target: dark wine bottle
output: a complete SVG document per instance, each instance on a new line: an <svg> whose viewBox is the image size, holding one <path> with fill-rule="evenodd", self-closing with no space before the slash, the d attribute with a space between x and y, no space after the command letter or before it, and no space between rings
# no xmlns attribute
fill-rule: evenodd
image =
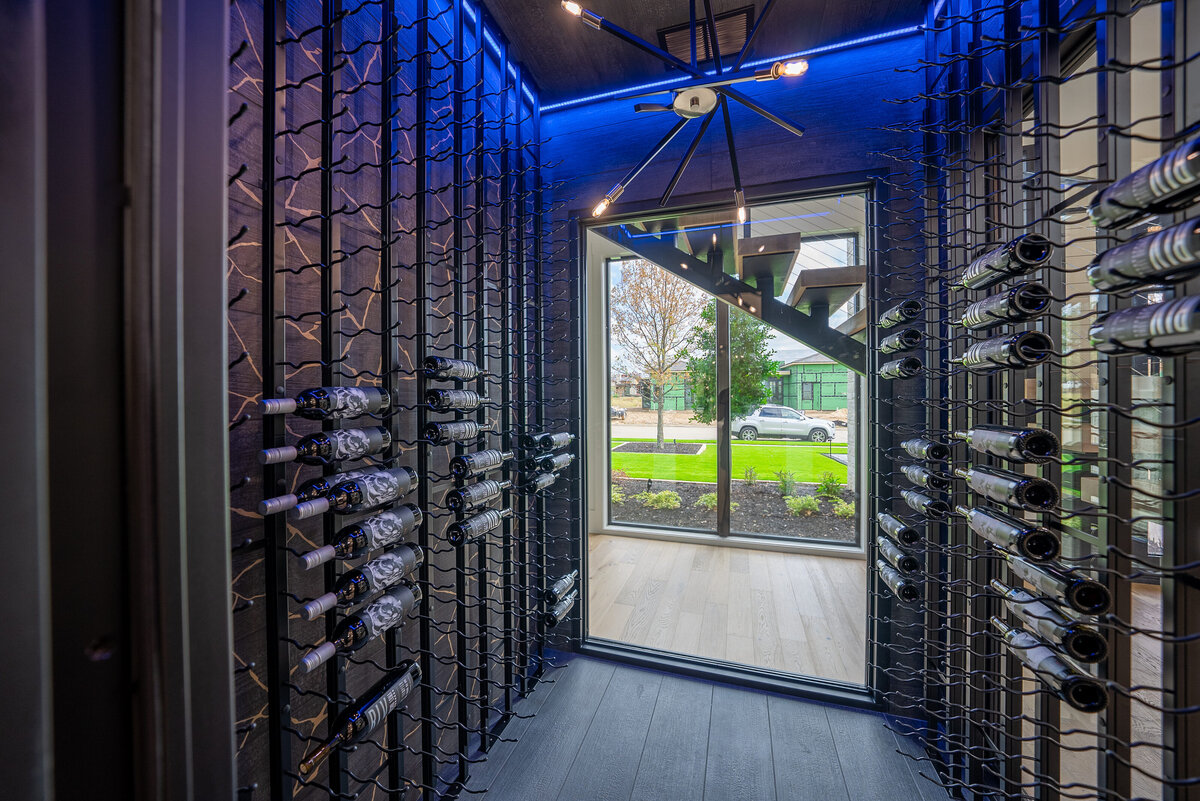
<svg viewBox="0 0 1200 801"><path fill-rule="evenodd" d="M512 451L502 451L495 449L490 449L453 457L450 463L451 472L456 478L463 479L472 477L498 468L515 455Z"/></svg>
<svg viewBox="0 0 1200 801"><path fill-rule="evenodd" d="M1059 492L1051 482L1038 477L1028 476L997 468L972 467L968 469L958 468L954 470L954 475L965 480L969 488L976 493L997 502L1014 508L1036 511L1047 511L1059 503Z"/></svg>
<svg viewBox="0 0 1200 801"><path fill-rule="evenodd" d="M544 453L568 446L576 439L575 435L567 432L559 432L555 433L537 433L521 435L521 447L527 451L540 451Z"/></svg>
<svg viewBox="0 0 1200 801"><path fill-rule="evenodd" d="M880 511L876 516L877 521L884 532L901 543L910 546L918 544L922 537L918 530L892 515Z"/></svg>
<svg viewBox="0 0 1200 801"><path fill-rule="evenodd" d="M1111 605L1111 593L1105 585L1099 582L1049 564L1037 565L1020 557L1002 550L1002 554L1014 574L1030 584L1041 593L1052 598L1060 598L1075 611L1089 615L1100 615L1106 613Z"/></svg>
<svg viewBox="0 0 1200 801"><path fill-rule="evenodd" d="M292 512L295 517L302 519L331 511L341 514L347 514L378 508L392 502L413 490L418 485L418 478L414 470L405 466L386 470L381 470L338 485L324 497L298 504Z"/></svg>
<svg viewBox="0 0 1200 801"><path fill-rule="evenodd" d="M258 508L261 515L266 516L291 509L301 502L323 497L339 484L377 471L380 468L370 467L319 477L303 484L296 492L261 501Z"/></svg>
<svg viewBox="0 0 1200 801"><path fill-rule="evenodd" d="M447 506L452 510L458 512L481 506L501 497L502 493L513 486L512 482L508 480L499 481L493 480L485 480L474 484L460 488L450 490L446 496Z"/></svg>
<svg viewBox="0 0 1200 801"><path fill-rule="evenodd" d="M454 422L430 422L424 427L423 436L433 444L438 445L467 441L474 439L482 432L490 431L492 429L481 427L476 421L456 421Z"/></svg>
<svg viewBox="0 0 1200 801"><path fill-rule="evenodd" d="M533 494L545 489L553 485L559 477L559 473L537 473L519 487L520 491L525 494Z"/></svg>
<svg viewBox="0 0 1200 801"><path fill-rule="evenodd" d="M316 751L305 757L299 766L300 775L307 780L335 749L348 747L361 742L407 699L421 679L421 671L418 664L410 660L406 660L395 668L389 671L357 701L351 704L330 727L331 736Z"/></svg>
<svg viewBox="0 0 1200 801"><path fill-rule="evenodd" d="M921 561L915 556L905 552L891 540L882 534L878 534L876 538L877 547L881 556L902 574L907 575L914 575L921 572Z"/></svg>
<svg viewBox="0 0 1200 801"><path fill-rule="evenodd" d="M402 622L405 617L416 608L422 597L421 589L415 584L405 582L383 593L356 613L343 618L334 628L331 639L303 655L300 661L300 668L307 674L337 654L345 655L353 652Z"/></svg>
<svg viewBox="0 0 1200 801"><path fill-rule="evenodd" d="M450 545L457 546L468 540L483 536L500 526L501 522L512 517L514 512L510 507L502 510L489 509L464 520L449 525L446 530L446 538Z"/></svg>
<svg viewBox="0 0 1200 801"><path fill-rule="evenodd" d="M557 603L564 599L576 584L579 576L579 571L575 570L557 579L547 590L545 598L547 602L552 605Z"/></svg>
<svg viewBox="0 0 1200 801"><path fill-rule="evenodd" d="M1126 226L1150 215L1169 212L1180 208L1200 194L1200 139L1192 139L1124 178L1117 181L1098 193L1088 209L1089 216L1097 227L1109 229Z"/></svg>
<svg viewBox="0 0 1200 801"><path fill-rule="evenodd" d="M1021 428L1001 426L982 425L970 430L952 432L952 437L965 442L974 450L1014 462L1039 464L1051 461L1059 455L1059 440L1051 431L1039 428Z"/></svg>
<svg viewBox="0 0 1200 801"><path fill-rule="evenodd" d="M1098 663L1108 655L1107 642L1099 632L1070 618L1023 590L1009 587L998 580L992 579L991 586L1005 601L1010 612L1038 634L1041 638L1073 658L1084 663Z"/></svg>
<svg viewBox="0 0 1200 801"><path fill-rule="evenodd" d="M982 341L968 347L961 357L948 361L972 369L1014 368L1023 369L1035 366L1043 362L1053 354L1053 344L1049 337L1039 331L1024 331Z"/></svg>
<svg viewBox="0 0 1200 801"><path fill-rule="evenodd" d="M1024 322L1038 318L1049 309L1052 297L1048 289L1040 283L1032 282L1023 282L1004 292L985 298L970 305L959 320L959 325L972 330L984 330L1001 324Z"/></svg>
<svg viewBox="0 0 1200 801"><path fill-rule="evenodd" d="M956 506L956 513L966 518L967 524L973 531L997 546L1014 550L1023 557L1032 561L1045 562L1057 558L1061 549L1060 538L1053 532L1044 528L990 509Z"/></svg>
<svg viewBox="0 0 1200 801"><path fill-rule="evenodd" d="M266 449L260 452L259 461L263 464L276 464L295 460L308 465L325 465L335 462L357 459L383 451L391 444L390 432L385 427L335 430L315 433L303 438L294 446Z"/></svg>
<svg viewBox="0 0 1200 801"><path fill-rule="evenodd" d="M920 465L911 464L901 467L902 472L908 480L914 484L936 491L943 491L949 488L951 483L949 479L939 474L935 473Z"/></svg>
<svg viewBox="0 0 1200 801"><path fill-rule="evenodd" d="M914 490L905 489L900 492L902 498L908 506L928 518L934 520L944 520L948 515L950 510L948 505L944 502L930 497Z"/></svg>
<svg viewBox="0 0 1200 801"><path fill-rule="evenodd" d="M910 603L918 601L921 597L921 585L911 579L907 578L884 560L880 559L875 564L880 577L898 599L903 602Z"/></svg>
<svg viewBox="0 0 1200 801"><path fill-rule="evenodd" d="M409 575L422 563L424 557L422 549L414 544L403 544L396 549L386 552L341 576L332 592L328 592L304 604L301 611L305 619L311 621L337 606L357 605L373 593L390 587Z"/></svg>
<svg viewBox="0 0 1200 801"><path fill-rule="evenodd" d="M1106 250L1088 268L1087 275L1093 287L1101 291L1111 291L1187 277L1200 269L1200 220L1190 220L1164 230Z"/></svg>
<svg viewBox="0 0 1200 801"><path fill-rule="evenodd" d="M372 551L387 547L401 541L418 528L423 520L423 512L419 507L407 503L363 519L340 530L332 543L300 556L304 569L311 569L334 559L353 559L361 557Z"/></svg>
<svg viewBox="0 0 1200 801"><path fill-rule="evenodd" d="M978 257L967 266L957 287L978 290L989 288L1010 278L1028 274L1046 264L1053 254L1053 243L1038 234L1024 234Z"/></svg>
<svg viewBox="0 0 1200 801"><path fill-rule="evenodd" d="M922 306L917 300L906 300L883 313L879 319L878 324L881 328L890 328L917 318L922 312Z"/></svg>
<svg viewBox="0 0 1200 801"><path fill-rule="evenodd" d="M574 605L578 597L578 589L571 591L567 596L553 605L544 615L544 623L547 628L553 628L563 622Z"/></svg>
<svg viewBox="0 0 1200 801"><path fill-rule="evenodd" d="M522 464L522 470L527 473L540 472L544 473L557 472L571 465L575 459L574 453L561 453L551 456L543 456L524 460Z"/></svg>
<svg viewBox="0 0 1200 801"><path fill-rule="evenodd" d="M906 440L901 443L902 448L912 457L931 461L946 461L950 455L950 451L947 445L923 438L914 438Z"/></svg>
<svg viewBox="0 0 1200 801"><path fill-rule="evenodd" d="M1105 353L1120 353L1149 351L1157 355L1180 355L1200 348L1200 295L1194 295L1166 302L1126 309L1108 314L1092 325L1089 332L1090 341L1097 351Z"/></svg>
<svg viewBox="0 0 1200 801"><path fill-rule="evenodd" d="M434 411L469 411L477 408L488 401L488 399L471 390L453 389L437 389L427 391L425 395L425 403Z"/></svg>
<svg viewBox="0 0 1200 801"><path fill-rule="evenodd" d="M919 358L910 356L885 363L879 368L879 377L885 379L909 379L919 374L923 368L923 364Z"/></svg>
<svg viewBox="0 0 1200 801"><path fill-rule="evenodd" d="M348 419L371 413L376 413L386 410L391 405L391 396L383 388L368 386L330 387L311 388L300 393L296 398L264 399L259 402L260 412L265 415L292 413L307 419Z"/></svg>
<svg viewBox="0 0 1200 801"><path fill-rule="evenodd" d="M449 358L438 356L427 356L424 360L424 374L426 378L438 380L449 380L464 381L474 379L480 374L480 369L475 363L465 360Z"/></svg>
<svg viewBox="0 0 1200 801"><path fill-rule="evenodd" d="M922 332L915 328L906 328L881 340L879 344L879 352L886 354L898 353L910 351L920 347L924 339Z"/></svg>
<svg viewBox="0 0 1200 801"><path fill-rule="evenodd" d="M1082 673L1061 658L1048 646L1025 630L1008 626L995 616L990 621L1013 653L1063 700L1076 709L1083 712L1095 713L1105 710L1108 700L1108 693L1103 683L1088 674Z"/></svg>

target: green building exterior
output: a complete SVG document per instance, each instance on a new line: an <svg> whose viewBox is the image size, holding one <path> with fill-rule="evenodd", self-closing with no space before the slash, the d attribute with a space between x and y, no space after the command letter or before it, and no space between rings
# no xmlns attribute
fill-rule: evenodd
<svg viewBox="0 0 1200 801"><path fill-rule="evenodd" d="M770 402L802 411L833 411L847 408L847 386L850 372L845 368L816 353L808 357L790 362L780 367L777 376L768 380L771 395ZM664 397L664 408L668 411L684 411L692 408L692 391L685 380L678 380L668 387ZM648 387L642 386L643 408L654 409Z"/></svg>

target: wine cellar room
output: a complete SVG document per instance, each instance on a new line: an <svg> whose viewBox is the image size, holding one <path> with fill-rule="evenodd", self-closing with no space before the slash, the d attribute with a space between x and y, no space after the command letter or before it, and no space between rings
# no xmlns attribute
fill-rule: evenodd
<svg viewBox="0 0 1200 801"><path fill-rule="evenodd" d="M93 0L6 0L0 4L0 236L9 250L0 293L12 456L3 466L5 628L4 799L307 801L810 801L1200 801L1200 4L1191 0Z"/></svg>

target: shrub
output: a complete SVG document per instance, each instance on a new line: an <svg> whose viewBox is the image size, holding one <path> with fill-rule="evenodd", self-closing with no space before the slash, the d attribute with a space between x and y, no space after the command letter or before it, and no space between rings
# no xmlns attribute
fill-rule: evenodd
<svg viewBox="0 0 1200 801"><path fill-rule="evenodd" d="M619 469L613 469L611 472L611 479L615 480L628 478L628 475L626 471Z"/></svg>
<svg viewBox="0 0 1200 801"><path fill-rule="evenodd" d="M779 487L781 496L785 498L794 494L797 482L792 471L777 471L775 474L778 480Z"/></svg>
<svg viewBox="0 0 1200 801"><path fill-rule="evenodd" d="M637 500L645 507L655 509L677 509L681 507L681 499L678 493L670 490L655 492L646 491L633 496Z"/></svg>
<svg viewBox="0 0 1200 801"><path fill-rule="evenodd" d="M832 512L835 517L846 519L854 518L856 513L856 508L854 502L846 502L839 500L835 502Z"/></svg>
<svg viewBox="0 0 1200 801"><path fill-rule="evenodd" d="M822 473L820 482L818 484L816 494L823 497L834 498L840 497L842 482L833 472L827 471Z"/></svg>
<svg viewBox="0 0 1200 801"><path fill-rule="evenodd" d="M614 484L610 486L610 501L612 505L623 505L627 498L625 491L619 486Z"/></svg>
<svg viewBox="0 0 1200 801"><path fill-rule="evenodd" d="M752 487L756 485L758 478L756 470L753 466L746 466L744 473L744 478L746 485Z"/></svg>
<svg viewBox="0 0 1200 801"><path fill-rule="evenodd" d="M820 509L820 501L814 496L801 496L799 497L786 497L785 502L791 515L795 516L811 516L818 513Z"/></svg>
<svg viewBox="0 0 1200 801"><path fill-rule="evenodd" d="M701 494L693 506L706 508L710 512L715 510L717 506L717 492ZM731 501L730 506L731 511L736 510L740 504Z"/></svg>

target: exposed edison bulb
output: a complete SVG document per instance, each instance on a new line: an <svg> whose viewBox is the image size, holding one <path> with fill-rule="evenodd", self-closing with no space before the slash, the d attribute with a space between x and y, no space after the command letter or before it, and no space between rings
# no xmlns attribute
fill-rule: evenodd
<svg viewBox="0 0 1200 801"><path fill-rule="evenodd" d="M747 220L747 211L745 203L744 191L741 189L735 189L735 203L737 210L737 217L738 223L745 223Z"/></svg>
<svg viewBox="0 0 1200 801"><path fill-rule="evenodd" d="M807 60L803 59L798 59L791 61L778 63L773 67L773 71L778 71L777 77L797 77L806 73L809 66Z"/></svg>
<svg viewBox="0 0 1200 801"><path fill-rule="evenodd" d="M609 198L604 198L595 206L592 212L592 217L598 217L604 214L604 213L608 208L610 204Z"/></svg>
<svg viewBox="0 0 1200 801"><path fill-rule="evenodd" d="M743 206L739 206L737 209L737 217L739 223L745 223L747 219L747 209Z"/></svg>
<svg viewBox="0 0 1200 801"><path fill-rule="evenodd" d="M561 5L563 9L575 16L580 16L583 10L582 6L578 3L571 0L562 0Z"/></svg>

